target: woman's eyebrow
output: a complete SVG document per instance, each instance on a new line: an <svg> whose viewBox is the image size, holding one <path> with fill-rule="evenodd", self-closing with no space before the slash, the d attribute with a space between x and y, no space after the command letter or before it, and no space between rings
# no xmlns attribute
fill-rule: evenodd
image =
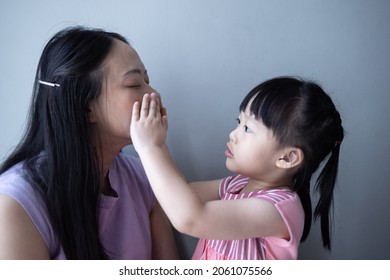
<svg viewBox="0 0 390 280"><path fill-rule="evenodd" d="M140 69L136 68L135 69L131 69L124 73L123 76L125 76L135 74L141 74L142 72ZM147 72L147 70L144 70L144 74L148 73Z"/></svg>

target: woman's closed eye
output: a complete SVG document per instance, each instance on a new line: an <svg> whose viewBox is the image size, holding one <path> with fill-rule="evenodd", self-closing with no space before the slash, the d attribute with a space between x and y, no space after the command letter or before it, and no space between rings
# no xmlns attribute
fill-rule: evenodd
<svg viewBox="0 0 390 280"><path fill-rule="evenodd" d="M137 88L141 87L141 84L137 84L135 85L131 85L125 86L128 88Z"/></svg>
<svg viewBox="0 0 390 280"><path fill-rule="evenodd" d="M136 82L126 85L127 88L139 88L146 84L149 85L149 80L148 78L143 81L141 83L140 81Z"/></svg>

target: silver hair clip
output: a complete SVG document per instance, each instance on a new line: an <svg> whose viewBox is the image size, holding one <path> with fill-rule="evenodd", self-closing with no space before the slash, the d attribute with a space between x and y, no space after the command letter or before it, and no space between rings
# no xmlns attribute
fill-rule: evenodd
<svg viewBox="0 0 390 280"><path fill-rule="evenodd" d="M60 87L60 84L52 83L40 80L38 80L39 83L45 85L53 87Z"/></svg>

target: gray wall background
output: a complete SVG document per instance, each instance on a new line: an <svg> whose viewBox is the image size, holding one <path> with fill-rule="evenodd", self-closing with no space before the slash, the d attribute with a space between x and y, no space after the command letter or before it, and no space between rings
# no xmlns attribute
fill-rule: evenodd
<svg viewBox="0 0 390 280"><path fill-rule="evenodd" d="M173 0L155 1L149 0L73 1L44 0L38 1L3 0L0 4L0 130L0 158L4 157L19 139L24 128L36 66L44 44L56 31L70 25L81 24L119 32L126 36L139 53L149 71L152 85L162 94L170 119L168 144L179 167L189 180L213 179L227 175L224 152L229 133L234 127L240 101L250 89L265 79L280 75L297 75L318 81L332 97L342 114L347 136L342 145L339 179L335 195L333 251L327 252L321 246L319 228L315 223L309 238L300 248L300 259L390 259L389 169L390 117L389 109L390 49L390 0L327 0L268 1L254 0ZM196 241L193 237L177 234L182 258L190 258ZM127 151L134 153L130 146Z"/></svg>

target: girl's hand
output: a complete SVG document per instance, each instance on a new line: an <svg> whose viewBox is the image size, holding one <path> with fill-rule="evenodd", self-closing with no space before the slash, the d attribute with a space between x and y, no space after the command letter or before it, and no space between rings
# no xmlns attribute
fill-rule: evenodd
<svg viewBox="0 0 390 280"><path fill-rule="evenodd" d="M158 94L153 93L151 94L145 94L141 105L139 102L135 102L133 106L130 134L132 139L133 144L137 152L145 148L161 147L165 145L165 142L168 125L166 111L162 106Z"/></svg>

